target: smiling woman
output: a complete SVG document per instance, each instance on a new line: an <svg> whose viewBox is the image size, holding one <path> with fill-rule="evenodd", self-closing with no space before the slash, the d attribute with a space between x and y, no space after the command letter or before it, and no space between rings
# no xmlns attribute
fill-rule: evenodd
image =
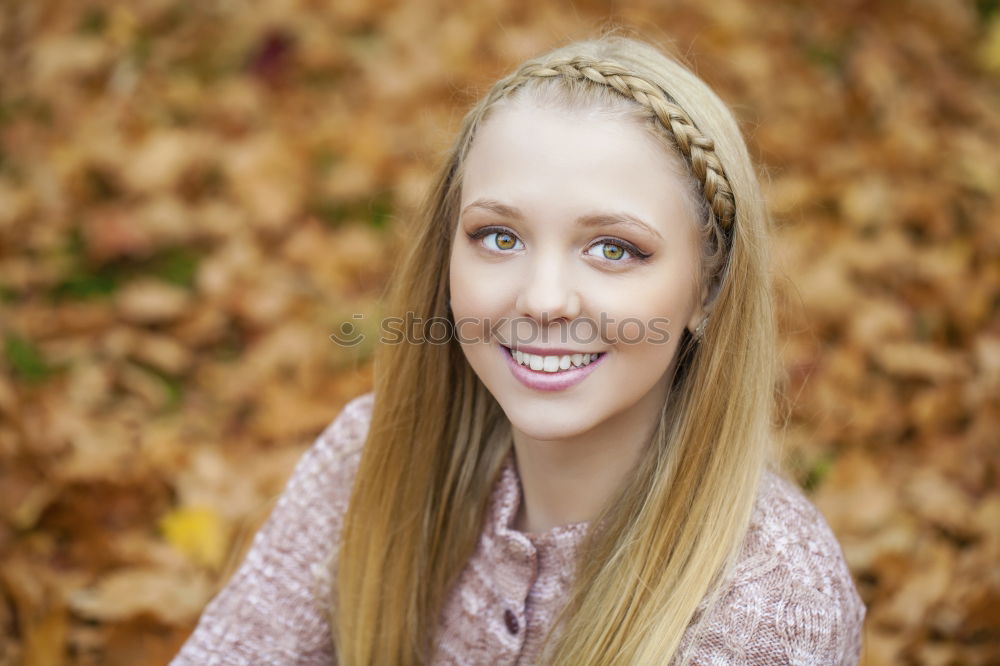
<svg viewBox="0 0 1000 666"><path fill-rule="evenodd" d="M667 400L681 326L693 331L704 317L706 294L698 294L699 237L686 182L676 175L675 157L650 138L631 108L621 103L621 118L585 107L566 109L564 100L535 100L529 97L508 102L483 123L467 157L462 180L462 212L453 241L450 266L451 308L456 319L496 322L538 321L535 339L521 339L499 327L506 345L483 334L477 342L462 344L466 359L511 422L514 447L525 500L518 527L535 533L595 516L636 463ZM628 319L644 329L653 318L665 318L673 327L667 340L623 342L616 339L616 325ZM598 340L588 344L575 338L581 318L599 330ZM598 356L583 368L572 368L572 354Z"/></svg>
<svg viewBox="0 0 1000 666"><path fill-rule="evenodd" d="M468 114L392 283L391 314L451 323L462 334L446 344L383 344L376 360L376 391L353 401L304 458L240 570L212 603L175 663L462 664L858 663L864 609L826 520L773 463L771 418L776 362L767 245L769 221L742 137L729 110L705 84L677 62L647 44L617 37L565 46L524 64L498 83Z"/></svg>

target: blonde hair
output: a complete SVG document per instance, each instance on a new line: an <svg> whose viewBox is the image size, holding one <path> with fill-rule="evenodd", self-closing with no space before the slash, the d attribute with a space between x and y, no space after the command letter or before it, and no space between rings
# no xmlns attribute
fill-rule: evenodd
<svg viewBox="0 0 1000 666"><path fill-rule="evenodd" d="M771 422L776 374L775 326L769 282L767 246L770 225L755 173L736 121L724 103L695 74L656 48L629 38L610 36L565 46L528 61L500 81L471 109L413 231L414 242L392 278L389 313L412 312L421 318L450 317L447 276L465 159L478 129L494 110L516 98L540 99L555 87L565 103L576 99L600 109L625 105L648 125L684 165L702 232L702 278L710 291L711 320L699 345L684 331L673 383L654 435L629 479L592 524L579 552L575 578L565 606L546 644L545 663L568 665L665 663L677 650L703 599L709 601L736 556L747 528L762 471L773 462ZM469 366L457 341L444 345L382 345L376 352L375 408L345 521L336 567L332 623L339 664L416 664L431 661L437 623L447 594L476 547L490 493L511 444L510 423Z"/></svg>

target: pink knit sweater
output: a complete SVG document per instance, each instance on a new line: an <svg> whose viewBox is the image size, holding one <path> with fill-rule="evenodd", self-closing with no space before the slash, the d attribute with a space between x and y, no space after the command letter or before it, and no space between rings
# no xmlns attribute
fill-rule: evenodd
<svg viewBox="0 0 1000 666"><path fill-rule="evenodd" d="M227 664L333 664L336 658L327 621L330 583L329 560L336 555L342 521L371 414L373 394L366 394L349 403L301 460L268 521L258 533L244 562L222 591L208 604L195 630L171 666ZM687 653L694 665L858 664L865 607L858 595L836 539L822 515L794 485L769 472L763 480L738 563L726 580L721 603L714 607L697 641L690 630L685 634L677 659ZM519 479L510 457L493 492L487 519L478 546L445 605L437 641L436 664L531 664L537 661L545 634L563 603L573 574L573 554L588 525L584 523L555 528L543 534L525 534L510 528L520 500Z"/></svg>

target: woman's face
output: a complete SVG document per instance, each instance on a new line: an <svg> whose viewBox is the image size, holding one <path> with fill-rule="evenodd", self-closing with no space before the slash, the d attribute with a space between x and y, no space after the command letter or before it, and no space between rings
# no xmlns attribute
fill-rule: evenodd
<svg viewBox="0 0 1000 666"><path fill-rule="evenodd" d="M674 159L635 121L592 112L556 110L520 104L498 109L478 131L467 159L450 265L451 305L463 351L477 375L499 403L515 429L536 440L560 440L580 435L609 421L646 428L664 401L682 328L694 329L703 316L696 288L699 240Z"/></svg>

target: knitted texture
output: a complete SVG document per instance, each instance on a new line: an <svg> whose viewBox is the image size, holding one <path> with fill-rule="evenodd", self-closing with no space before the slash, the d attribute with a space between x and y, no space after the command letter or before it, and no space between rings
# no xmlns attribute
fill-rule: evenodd
<svg viewBox="0 0 1000 666"><path fill-rule="evenodd" d="M267 522L256 535L247 556L230 581L207 606L195 630L172 662L172 666L231 664L334 664L335 654L328 622L331 558L336 557L344 515L371 414L373 395L367 394L351 401L303 456ZM857 664L860 656L862 627L866 610L856 590L837 541L822 515L795 485L767 471L755 502L752 521L736 564L723 583L720 601L710 609L698 637L689 626L673 664L687 655L693 665ZM539 535L511 529L521 499L519 482L512 454L494 487L486 521L476 549L446 601L437 638L435 664L531 664L537 661L545 636L563 603L573 576L574 554L587 529L587 522L558 527ZM694 619L708 610L704 599Z"/></svg>

